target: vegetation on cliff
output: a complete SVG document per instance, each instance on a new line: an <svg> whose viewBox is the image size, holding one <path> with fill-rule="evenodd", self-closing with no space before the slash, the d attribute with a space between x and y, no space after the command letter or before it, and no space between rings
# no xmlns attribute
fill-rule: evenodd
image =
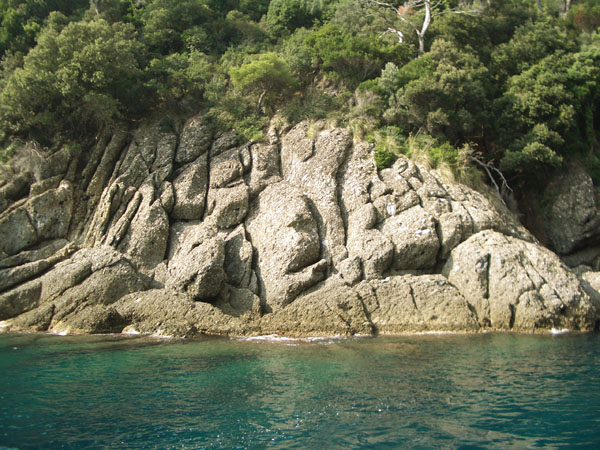
<svg viewBox="0 0 600 450"><path fill-rule="evenodd" d="M0 158L5 159L22 146L59 147L93 138L102 128L118 122L135 121L159 111L164 115L164 127L180 127L184 116L203 110L217 127L235 129L247 139L260 140L268 120L277 110L292 124L305 119L328 119L376 143L376 163L381 167L392 163L397 153L420 155L435 167L447 166L465 181L473 177L473 168L493 162L508 178L512 186L536 183L574 157L585 161L596 181L600 180L600 148L597 141L600 128L600 38L596 32L600 23L600 0L569 1L547 0L468 1L446 0L434 4L428 1L316 0L0 0Z"/></svg>

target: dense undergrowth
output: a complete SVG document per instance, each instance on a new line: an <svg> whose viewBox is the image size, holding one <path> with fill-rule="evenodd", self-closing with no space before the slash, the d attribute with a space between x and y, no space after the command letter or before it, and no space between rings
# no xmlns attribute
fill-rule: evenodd
<svg viewBox="0 0 600 450"><path fill-rule="evenodd" d="M567 11L567 2L557 0L453 1L432 2L433 18L426 32L419 36L427 2L343 0L0 0L0 160L24 148L55 148L76 143L81 147L104 127L161 114L164 126L177 129L188 115L203 111L218 129L236 129L245 139L260 140L271 117L277 112L289 123L321 119L348 128L358 137L374 142L376 165L386 167L401 153L451 174L456 180L471 183L481 178L483 166L499 168L512 186L525 187L543 183L547 175L572 159L582 160L589 168L596 182L600 182L600 149L597 138L600 127L600 0L574 0Z"/></svg>

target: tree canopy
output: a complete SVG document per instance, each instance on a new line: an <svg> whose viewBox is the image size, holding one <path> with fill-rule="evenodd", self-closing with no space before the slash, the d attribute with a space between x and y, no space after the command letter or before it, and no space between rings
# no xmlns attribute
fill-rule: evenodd
<svg viewBox="0 0 600 450"><path fill-rule="evenodd" d="M236 130L248 139L259 139L271 115L277 111L288 121L328 118L376 144L381 166L393 161L381 152L409 152L406 142L425 146L434 160L457 164L458 150L468 148L479 161L496 163L514 185L537 182L571 158L583 159L600 179L599 112L600 42L600 0L546 0L464 1L386 0L0 0L0 159L15 142L32 141L50 147L92 138L104 127L136 120L157 112L177 120L201 111L218 127Z"/></svg>

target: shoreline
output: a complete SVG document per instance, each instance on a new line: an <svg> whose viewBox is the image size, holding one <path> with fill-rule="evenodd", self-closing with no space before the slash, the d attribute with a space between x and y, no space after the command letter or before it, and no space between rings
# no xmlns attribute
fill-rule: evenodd
<svg viewBox="0 0 600 450"><path fill-rule="evenodd" d="M434 331L391 333L378 333L370 335L361 334L349 335L327 335L323 336L309 335L261 334L248 336L205 334L190 336L183 336L165 335L154 333L75 333L40 331L29 331L25 330L5 331L0 327L0 335L33 335L63 337L108 337L120 339L139 338L167 341L174 340L189 341L211 339L219 339L245 342L294 343L318 343L324 341L336 341L385 338L440 337L456 337L490 335L539 336L553 337L567 335L572 336L597 334L598 330L585 331L564 329L536 330L531 332L498 330L464 331Z"/></svg>

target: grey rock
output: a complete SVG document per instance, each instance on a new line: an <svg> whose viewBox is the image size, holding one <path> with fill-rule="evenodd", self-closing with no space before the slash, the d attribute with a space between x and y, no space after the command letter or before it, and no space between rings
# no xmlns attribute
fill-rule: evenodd
<svg viewBox="0 0 600 450"><path fill-rule="evenodd" d="M479 325L467 302L457 289L441 275L431 275L417 276L408 275L388 277L382 280L372 280L363 282L357 289L366 308L370 319L379 334L396 334L410 332L441 331L452 332L471 332L479 329Z"/></svg>
<svg viewBox="0 0 600 450"><path fill-rule="evenodd" d="M144 333L166 336L191 337L202 335L233 335L240 336L252 334L252 325L243 322L239 319L224 313L216 307L207 303L194 301L185 294L164 289L133 293L124 297L115 304L115 308L128 324L122 332L135 334Z"/></svg>
<svg viewBox="0 0 600 450"><path fill-rule="evenodd" d="M211 152L210 167L210 188L219 188L226 187L231 183L241 178L245 170L240 154L241 148L234 148L215 155L214 157Z"/></svg>
<svg viewBox="0 0 600 450"><path fill-rule="evenodd" d="M224 269L227 275L228 284L240 288L248 288L250 285L252 274L253 248L251 244L246 238L245 228L244 225L240 225L233 231L229 235L225 241L225 248Z"/></svg>
<svg viewBox="0 0 600 450"><path fill-rule="evenodd" d="M160 199L154 200L154 188L149 184L140 187L141 201L129 225L127 233L117 248L130 259L142 272L147 273L163 260L165 256L169 233L169 219L161 204Z"/></svg>
<svg viewBox="0 0 600 450"><path fill-rule="evenodd" d="M418 269L425 269L432 268L436 263L440 245L436 229L436 223L432 216L419 206L414 207L386 220L381 227L381 232L390 238L394 245L393 267L397 270Z"/></svg>
<svg viewBox="0 0 600 450"><path fill-rule="evenodd" d="M0 295L0 320L11 318L50 302L55 303L55 316L68 312L82 303L94 304L98 303L107 304L113 302L126 293L145 289L145 284L131 265L122 255L112 249L105 247L93 249L83 249L75 253L71 258L55 265L51 270L40 277L22 284L15 288Z"/></svg>
<svg viewBox="0 0 600 450"><path fill-rule="evenodd" d="M208 195L208 204L207 213L210 217L211 221L220 229L229 229L241 223L248 213L250 193L248 188L243 182L235 186L224 188L215 189L211 188Z"/></svg>
<svg viewBox="0 0 600 450"><path fill-rule="evenodd" d="M260 318L261 309L260 304L260 298L248 289L241 289L232 287L228 287L222 291L219 299L215 304L215 306L224 313L234 317L244 317L245 320L251 320Z"/></svg>
<svg viewBox="0 0 600 450"><path fill-rule="evenodd" d="M30 218L25 209L19 208L0 217L0 250L9 255L14 255L22 250L31 246L38 241L37 233L31 222Z"/></svg>
<svg viewBox="0 0 600 450"><path fill-rule="evenodd" d="M167 214L171 213L175 204L175 192L172 183L166 181L161 185L160 196L160 202L163 208Z"/></svg>
<svg viewBox="0 0 600 450"><path fill-rule="evenodd" d="M41 241L62 238L66 237L70 223L73 205L73 189L69 182L63 181L57 189L53 189L29 199L20 207L5 212L0 218L0 249L8 255L13 255Z"/></svg>
<svg viewBox="0 0 600 450"><path fill-rule="evenodd" d="M69 256L75 251L75 246L71 244L68 244L59 251L49 257L25 263L16 267L12 267L4 269L0 269L0 292L38 276Z"/></svg>
<svg viewBox="0 0 600 450"><path fill-rule="evenodd" d="M31 185L29 195L32 196L36 196L45 192L51 189L56 189L59 185L62 180L64 175L61 174L42 180Z"/></svg>
<svg viewBox="0 0 600 450"><path fill-rule="evenodd" d="M108 306L101 304L91 304L79 309L69 315L59 322L50 326L51 331L60 333L77 334L120 333L126 325L126 321L124 319L113 306Z"/></svg>
<svg viewBox="0 0 600 450"><path fill-rule="evenodd" d="M363 273L365 279L379 278L390 268L394 254L394 246L391 240L377 229L373 228L377 221L377 214L375 208L371 203L367 203L357 210L350 214L348 221L348 233L347 246L350 257L358 257L361 261Z"/></svg>
<svg viewBox="0 0 600 450"><path fill-rule="evenodd" d="M7 209L11 203L24 197L29 194L29 189L32 179L32 175L30 172L26 172L15 177L6 184L0 187L0 214Z"/></svg>
<svg viewBox="0 0 600 450"><path fill-rule="evenodd" d="M291 336L325 336L340 335L345 336L358 334L370 336L373 332L373 328L365 313L362 302L357 294L349 287L343 284L329 283L319 289L301 296L286 308L262 317L260 321L260 329L267 334L277 334Z"/></svg>
<svg viewBox="0 0 600 450"><path fill-rule="evenodd" d="M584 168L578 165L571 165L568 170L550 183L546 190L544 196L549 202L545 216L545 229L551 245L558 253L567 254L578 248L582 247L586 242L593 240L600 243L600 214L596 200L593 183L591 178Z"/></svg>
<svg viewBox="0 0 600 450"><path fill-rule="evenodd" d="M31 199L27 203L26 207L28 214L35 229L39 240L52 240L66 237L70 224L73 207L73 187L68 181L62 181L57 189L53 189Z"/></svg>
<svg viewBox="0 0 600 450"><path fill-rule="evenodd" d="M213 141L210 152L211 156L215 156L240 144L240 139L237 133L233 130L222 133Z"/></svg>
<svg viewBox="0 0 600 450"><path fill-rule="evenodd" d="M62 239L58 239L44 244L38 249L21 252L13 256L0 259L0 269L8 268L23 265L45 259L49 258L67 245L69 241Z"/></svg>
<svg viewBox="0 0 600 450"><path fill-rule="evenodd" d="M316 221L312 214L305 197L295 188L283 182L267 186L251 207L247 223L247 231L258 258L257 264L260 269L259 278L262 284L261 299L266 307L279 309L289 303L304 290L312 286L322 279L327 265L325 261L320 262L320 244Z"/></svg>
<svg viewBox="0 0 600 450"><path fill-rule="evenodd" d="M250 189L251 197L254 198L268 185L281 181L280 170L280 161L278 148L274 145L258 144L254 144L250 147L251 161L251 170L247 178L247 182Z"/></svg>
<svg viewBox="0 0 600 450"><path fill-rule="evenodd" d="M371 148L367 143L357 143L349 151L346 165L340 177L341 193L343 204L346 214L350 214L362 206L370 201L369 189L371 185L372 180L377 177L377 171L370 152Z"/></svg>
<svg viewBox="0 0 600 450"><path fill-rule="evenodd" d="M362 273L361 260L358 256L353 258L348 258L342 261L338 265L339 271L343 280L347 285L351 286L359 282L362 278Z"/></svg>
<svg viewBox="0 0 600 450"><path fill-rule="evenodd" d="M9 331L47 331L50 326L54 313L54 304L50 303L41 306L31 311L22 314L10 321L9 326L8 324Z"/></svg>
<svg viewBox="0 0 600 450"><path fill-rule="evenodd" d="M69 160L59 155L43 181L32 187L2 181L0 208L0 316L2 330L47 330L64 333L134 332L178 336L216 335L243 336L274 333L295 336L314 336L441 331L469 332L485 329L532 331L554 328L592 330L600 320L597 273L589 268L578 268L579 279L517 223L491 192L479 193L444 180L440 174L400 157L390 169L376 170L370 144L354 142L346 131L301 123L294 127L273 121L266 143L241 145L235 132L224 133L215 138L200 115L187 121L181 133L147 122L132 133L105 131L91 150ZM594 251L581 252L569 258L596 267L600 259ZM578 231L574 250L594 242L596 235ZM570 201L586 209L592 205ZM75 168L84 167L80 177Z"/></svg>
<svg viewBox="0 0 600 450"><path fill-rule="evenodd" d="M598 313L597 307L586 294L574 274L568 271L555 254L540 246L489 230L476 234L453 249L443 269L443 273L473 307L481 324L492 329L528 331L539 329L562 328L581 330L593 329Z"/></svg>
<svg viewBox="0 0 600 450"><path fill-rule="evenodd" d="M63 176L66 174L71 158L71 153L68 149L64 148L49 156L40 167L40 180L51 178L57 176Z"/></svg>
<svg viewBox="0 0 600 450"><path fill-rule="evenodd" d="M344 130L337 129L321 131L313 142L307 135L309 126L306 122L302 122L291 130L282 140L281 156L283 177L291 185L297 186L313 203L318 212L315 218L321 231L320 235L323 245L324 257L331 256L334 264L346 258L347 254L345 247L345 231L338 198L337 175L340 167L347 157L352 141L350 134Z"/></svg>
<svg viewBox="0 0 600 450"><path fill-rule="evenodd" d="M190 248L185 248L172 258L168 263L169 278L166 286L173 290L183 292L195 300L212 300L218 295L222 288L226 278L225 272L223 268L225 255L225 246L223 241L218 238L205 240Z"/></svg>
<svg viewBox="0 0 600 450"><path fill-rule="evenodd" d="M114 170L114 166L127 143L127 133L124 131L116 131L110 138L109 142L103 146L103 142L98 143L98 148L102 153L101 159L95 169L93 163L85 167L83 175L84 180L91 176L88 174L94 171L86 188L86 193L92 200L94 205L100 197L104 189ZM92 163L95 161L92 158Z"/></svg>
<svg viewBox="0 0 600 450"><path fill-rule="evenodd" d="M175 161L180 164L184 164L194 161L208 150L212 141L212 133L202 116L197 116L190 119L185 123L175 157Z"/></svg>
<svg viewBox="0 0 600 450"><path fill-rule="evenodd" d="M173 186L175 194L175 203L172 210L171 215L174 219L187 220L201 219L204 214L208 184L208 154L206 153L184 168L173 182Z"/></svg>
<svg viewBox="0 0 600 450"><path fill-rule="evenodd" d="M589 267L585 266L580 266L575 269L575 271L582 286L591 299L595 302L596 306L600 308L600 272L593 270Z"/></svg>

